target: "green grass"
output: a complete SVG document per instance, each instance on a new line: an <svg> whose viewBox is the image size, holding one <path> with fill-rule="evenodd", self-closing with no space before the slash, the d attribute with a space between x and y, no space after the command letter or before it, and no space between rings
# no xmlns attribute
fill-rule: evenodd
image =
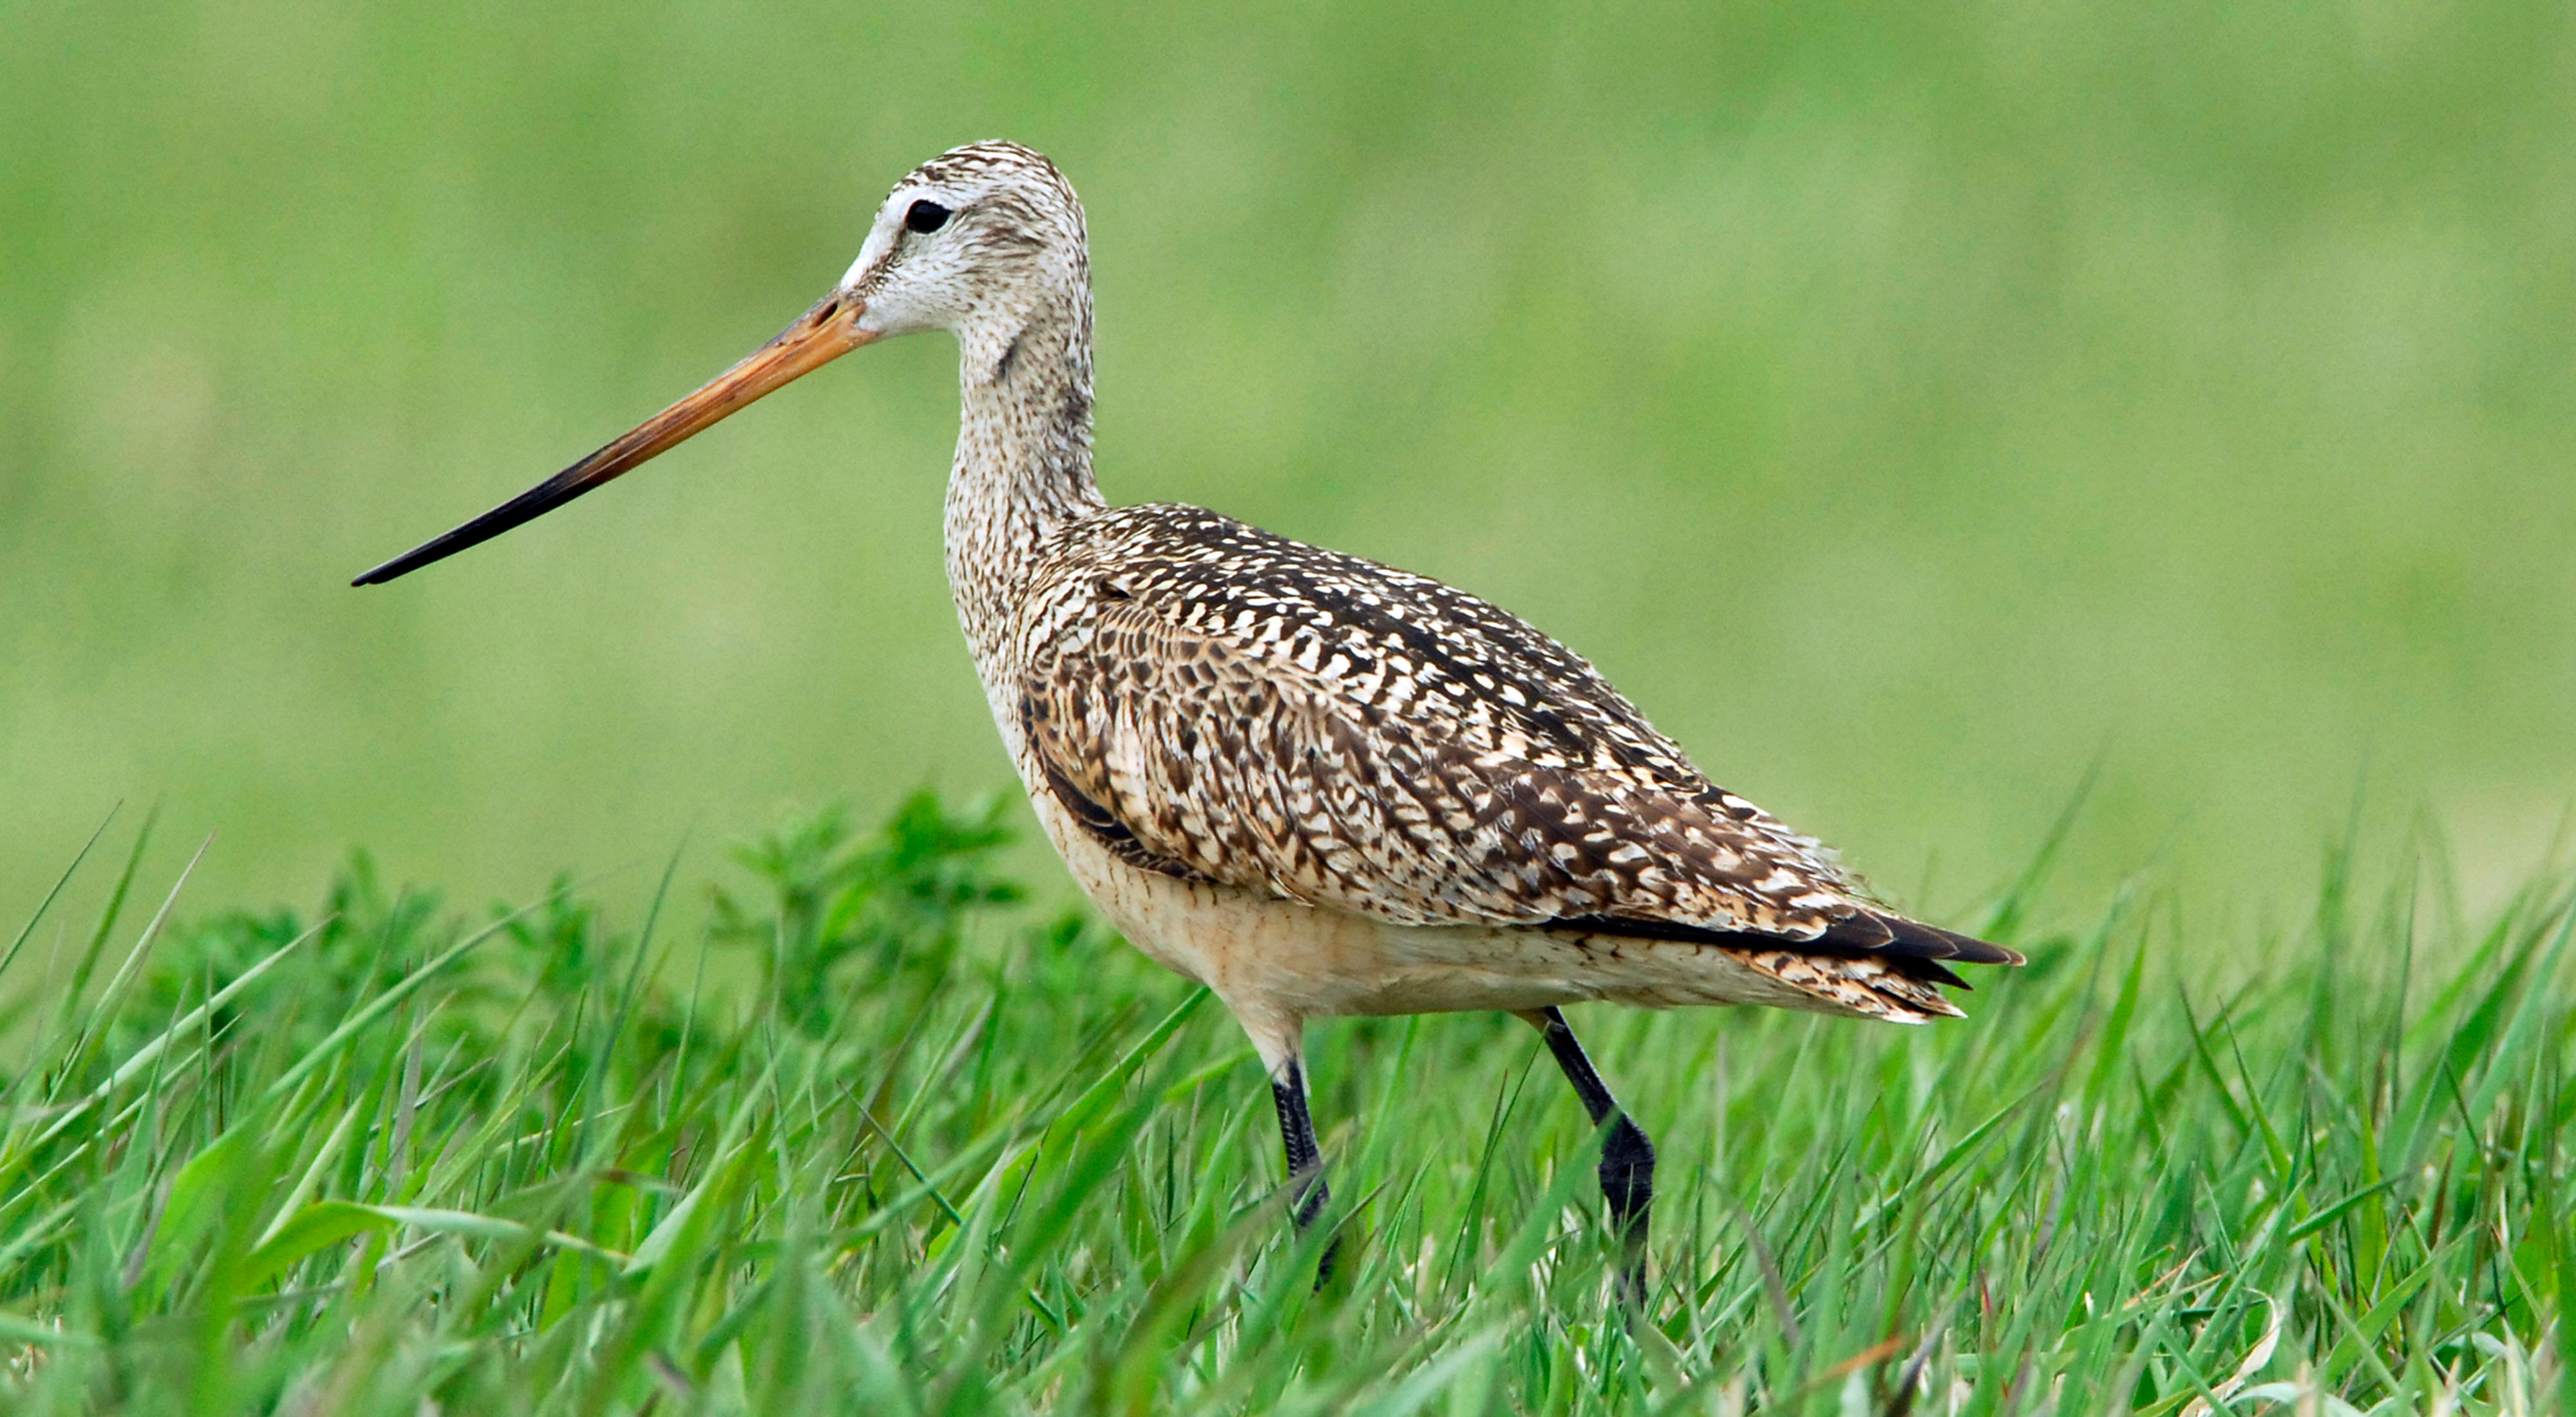
<svg viewBox="0 0 2576 1417"><path fill-rule="evenodd" d="M1920 1348L1930 1411L2181 1409L2279 1335L2238 1394L2309 1375L2359 1406L2550 1406L2562 1278L2565 867L2517 875L2576 799L2576 480L2565 475L2576 389L2576 96L2566 4L1573 0L891 5L27 0L0 25L0 919L36 918L0 969L0 1310L9 1410L448 1412L1362 1407L1832 1410L1873 1405ZM861 837L809 820L738 864L544 882L755 830L780 799L1009 783L941 581L938 487L954 434L954 351L935 338L872 348L546 523L379 593L347 576L559 467L764 339L844 269L886 184L929 152L995 135L1057 156L1087 198L1100 308L1100 478L1115 500L1189 500L1485 593L1587 653L1712 771L1957 925L2000 924L2038 963L1981 979L1971 1022L1913 1033L1760 1014L1576 1017L1664 1153L1651 1334L1611 1320L1580 1114L1524 1029L1481 1016L1317 1027L1318 1104L1349 1229L1341 1287L1317 1297L1282 1230L1266 1090L1222 1011L1049 905L1067 891L1019 808ZM2437 820L2464 867L2366 833L2313 882L2360 760L2373 795ZM2055 895L1971 899L2029 857L2090 762L2097 810L2055 856ZM119 827L50 907L35 906L107 801L169 802L149 849ZM448 901L353 865L313 913L223 913L308 892L361 839ZM225 832L140 952L197 839Z"/></svg>
<svg viewBox="0 0 2576 1417"><path fill-rule="evenodd" d="M510 912L458 910L353 863L319 912L183 921L176 887L90 860L95 928L72 929L57 902L8 952L7 1130L0 1138L0 1405L14 1413L1118 1413L1859 1412L1914 1412L2547 1411L2564 1399L2553 1328L2576 1281L2570 1231L2570 880L2548 873L2474 927L2412 866L2367 889L2343 851L2298 929L2203 939L2170 897L2130 895L2071 933L2034 929L2036 871L1979 921L2031 951L2029 969L1981 972L1970 1021L1914 1031L1763 1013L1576 1011L1604 1068L1660 1142L1663 1171L1644 1324L1621 1323L1588 1162L1597 1141L1525 1028L1490 1015L1319 1024L1311 1045L1343 1244L1336 1280L1312 1291L1317 1245L1285 1231L1274 1125L1260 1071L1222 1009L1077 917L1037 919L993 873L997 819L921 799L863 837L827 814L746 849L695 939L655 934L675 883L618 893L618 914L571 884Z"/></svg>

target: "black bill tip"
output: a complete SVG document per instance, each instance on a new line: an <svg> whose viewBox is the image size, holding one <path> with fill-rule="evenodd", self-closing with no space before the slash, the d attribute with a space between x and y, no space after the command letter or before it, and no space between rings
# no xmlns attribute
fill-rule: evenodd
<svg viewBox="0 0 2576 1417"><path fill-rule="evenodd" d="M360 574L351 581L352 588L385 583L500 535L579 496L613 477L620 468L602 473L600 455L596 454L474 519Z"/></svg>

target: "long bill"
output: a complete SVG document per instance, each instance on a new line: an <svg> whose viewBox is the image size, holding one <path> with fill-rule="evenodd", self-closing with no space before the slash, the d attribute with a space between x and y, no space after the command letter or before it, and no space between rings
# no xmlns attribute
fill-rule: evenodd
<svg viewBox="0 0 2576 1417"><path fill-rule="evenodd" d="M785 384L876 338L858 326L864 303L837 292L811 309L774 339L686 397L547 480L482 515L356 577L353 586L384 583L497 536L570 501L645 462Z"/></svg>

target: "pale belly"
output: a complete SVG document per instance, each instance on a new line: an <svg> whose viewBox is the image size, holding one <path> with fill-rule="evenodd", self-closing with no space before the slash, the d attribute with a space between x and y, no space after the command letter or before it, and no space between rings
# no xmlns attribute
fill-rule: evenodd
<svg viewBox="0 0 2576 1417"><path fill-rule="evenodd" d="M1238 1015L1267 1056L1276 1047L1293 1053L1295 1031L1305 1018L1489 1010L1520 1011L1595 999L1655 1007L1749 1003L1841 1014L1857 1012L1784 981L1724 948L1599 934L1464 926L1408 926L1144 870L1117 859L1043 792L1032 796L1044 829L1083 891L1133 945L1165 967L1209 987Z"/></svg>

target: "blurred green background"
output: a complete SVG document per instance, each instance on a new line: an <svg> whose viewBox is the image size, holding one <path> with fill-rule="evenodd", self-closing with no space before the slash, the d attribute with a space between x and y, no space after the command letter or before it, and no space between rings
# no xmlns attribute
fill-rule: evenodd
<svg viewBox="0 0 2576 1417"><path fill-rule="evenodd" d="M2074 889L2097 894L2150 858L2223 911L2297 911L2361 783L2380 823L2440 822L2472 886L2520 878L2576 796L2576 34L2564 4L1992 4L1115 6L0 2L0 922L20 920L110 803L164 801L164 852L222 833L191 893L198 905L308 898L351 843L475 900L743 837L791 803L850 797L869 815L922 783L965 794L1010 781L950 614L937 542L954 407L952 346L926 337L854 356L578 507L386 590L349 591L348 576L531 483L698 383L805 309L846 266L882 193L913 163L957 141L1008 135L1052 153L1087 199L1098 283L1100 476L1113 500L1179 499L1453 580L1510 606L1591 656L1721 780L1834 842L1900 900L1955 912L2021 865L2096 759L2102 781L2069 849Z"/></svg>

